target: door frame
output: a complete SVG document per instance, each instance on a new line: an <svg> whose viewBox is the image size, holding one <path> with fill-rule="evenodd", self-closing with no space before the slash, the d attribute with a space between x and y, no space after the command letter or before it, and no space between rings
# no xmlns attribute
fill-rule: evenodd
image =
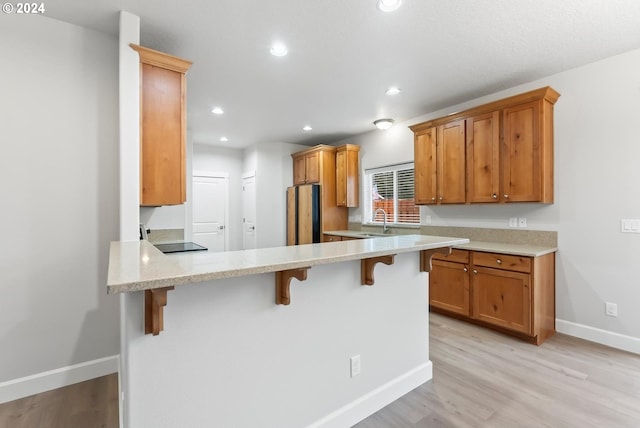
<svg viewBox="0 0 640 428"><path fill-rule="evenodd" d="M241 185L244 186L244 181L249 178L253 178L256 187L256 191L253 196L257 195L257 189L256 170L251 171L247 171L242 174ZM257 200L255 197L253 202L255 209L255 225L256 229L254 230L256 246L255 248L259 248L258 245L258 229L257 224L258 220L257 209ZM243 220L242 224L242 247L244 250L245 246L244 238L245 232L245 223ZM243 219L246 217L244 202L244 198L243 196L242 205L242 215Z"/></svg>
<svg viewBox="0 0 640 428"><path fill-rule="evenodd" d="M229 247L230 226L229 225L229 188L230 174L226 172L220 172L204 170L195 170L192 172L191 183L193 187L193 182L196 177L211 178L219 178L224 180L225 192L225 199L224 222L225 231L224 238L224 251L228 251ZM190 227L193 228L193 211L191 212Z"/></svg>

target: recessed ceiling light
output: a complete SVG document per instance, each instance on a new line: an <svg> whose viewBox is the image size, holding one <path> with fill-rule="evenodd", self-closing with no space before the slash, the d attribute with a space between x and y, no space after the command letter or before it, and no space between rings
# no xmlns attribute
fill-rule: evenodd
<svg viewBox="0 0 640 428"><path fill-rule="evenodd" d="M378 0L377 5L378 9L384 12L391 12L397 10L401 5L401 0Z"/></svg>
<svg viewBox="0 0 640 428"><path fill-rule="evenodd" d="M392 127L393 123L394 123L393 119L387 118L383 119L379 119L374 121L373 123L378 129L382 130L386 130Z"/></svg>
<svg viewBox="0 0 640 428"><path fill-rule="evenodd" d="M308 125L307 125L303 127L303 131L306 131L307 132L312 130L312 127Z"/></svg>
<svg viewBox="0 0 640 428"><path fill-rule="evenodd" d="M282 43L278 42L273 44L270 50L270 52L273 56L282 57L287 55L288 51L287 46Z"/></svg>
<svg viewBox="0 0 640 428"><path fill-rule="evenodd" d="M220 107L214 107L211 111L213 114L220 115L224 113L224 110Z"/></svg>
<svg viewBox="0 0 640 428"><path fill-rule="evenodd" d="M227 142L228 140L228 138L223 136L223 137L220 138L220 141L223 142Z"/></svg>
<svg viewBox="0 0 640 428"><path fill-rule="evenodd" d="M385 92L385 94L390 95L396 95L400 93L402 91L397 87L389 87Z"/></svg>

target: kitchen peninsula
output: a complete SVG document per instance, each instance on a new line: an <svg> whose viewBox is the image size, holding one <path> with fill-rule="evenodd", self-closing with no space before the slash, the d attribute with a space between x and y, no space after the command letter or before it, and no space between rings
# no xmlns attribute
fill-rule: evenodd
<svg viewBox="0 0 640 428"><path fill-rule="evenodd" d="M434 252L447 253L450 247L467 243L467 239L420 235L405 235L339 242L216 253L202 252L165 255L147 242L112 242L107 290L109 294L120 293L125 302L122 317L123 414L126 426L232 426L236 427L271 426L286 427L323 426L349 426L432 378L428 339L428 275L430 258ZM159 336L146 335L142 325L148 308L140 291L164 290L164 330ZM361 374L351 373L351 358L361 358Z"/></svg>

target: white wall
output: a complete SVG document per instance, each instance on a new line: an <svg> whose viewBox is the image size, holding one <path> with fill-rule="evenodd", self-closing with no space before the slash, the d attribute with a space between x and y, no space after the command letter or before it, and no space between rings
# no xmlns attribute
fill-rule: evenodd
<svg viewBox="0 0 640 428"><path fill-rule="evenodd" d="M640 286L636 269L640 264L640 235L620 233L620 219L625 218L640 218L640 147L636 125L640 108L640 49L432 113L398 124L388 132L376 131L337 143L361 144L361 167L366 168L413 160L413 135L407 126L487 102L548 85L560 92L561 96L555 107L555 203L551 205L529 204L422 207L421 216L431 215L434 225L474 226L508 228L508 217L527 217L529 229L558 231L559 249L557 256L557 317L560 321L558 328L566 328L562 321L578 324L572 333L590 337L600 334L595 329L621 334L636 352L640 352ZM617 318L605 316L604 301L617 302L619 313ZM361 218L361 209L350 211L351 219Z"/></svg>
<svg viewBox="0 0 640 428"><path fill-rule="evenodd" d="M113 37L40 16L3 15L0 27L0 52L3 64L0 82L0 131L3 153L0 157L0 185L3 203L0 213L0 222L3 226L0 252L0 390L3 382L119 354L118 299L106 295L106 281L109 241L118 239L119 230L118 175L118 62L117 40Z"/></svg>
<svg viewBox="0 0 640 428"><path fill-rule="evenodd" d="M286 245L286 188L293 185L293 165L291 154L309 148L308 146L284 143L263 143L244 150L243 171L256 171L256 210L257 214L256 225L257 248L273 247Z"/></svg>
<svg viewBox="0 0 640 428"><path fill-rule="evenodd" d="M193 144L192 171L203 171L228 173L229 177L229 217L226 231L229 235L229 248L226 250L239 250L243 247L242 224L242 175L244 171L243 166L243 151L238 149L231 149L218 147L202 144Z"/></svg>
<svg viewBox="0 0 640 428"><path fill-rule="evenodd" d="M418 253L397 254L393 266L378 264L375 269L375 283L372 287L360 285L360 261L313 266L308 272L306 281L291 280L291 305L275 305L274 273L224 279L179 287L168 293L168 303L164 310L164 330L158 336L144 335L142 331L142 302L132 302L127 313L129 381L125 396L129 410L125 426L162 428L187 427L257 427L302 428L318 421L317 427L347 427L431 378L428 338L427 274L419 272ZM360 354L362 373L351 379L349 357Z"/></svg>

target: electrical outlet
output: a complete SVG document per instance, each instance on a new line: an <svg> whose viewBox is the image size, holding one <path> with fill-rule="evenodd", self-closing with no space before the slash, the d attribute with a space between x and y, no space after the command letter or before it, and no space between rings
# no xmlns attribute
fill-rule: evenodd
<svg viewBox="0 0 640 428"><path fill-rule="evenodd" d="M431 225L432 223L432 219L431 215L426 215L424 220L424 224L427 225Z"/></svg>
<svg viewBox="0 0 640 428"><path fill-rule="evenodd" d="M527 219L525 218L518 218L518 226L522 228L528 227L527 226Z"/></svg>
<svg viewBox="0 0 640 428"><path fill-rule="evenodd" d="M350 358L350 377L354 377L360 374L361 372L361 362L360 355L355 355Z"/></svg>
<svg viewBox="0 0 640 428"><path fill-rule="evenodd" d="M509 227L518 227L518 218L514 217L510 218L509 219Z"/></svg>
<svg viewBox="0 0 640 428"><path fill-rule="evenodd" d="M607 316L616 317L617 317L617 303L605 302L605 312Z"/></svg>

